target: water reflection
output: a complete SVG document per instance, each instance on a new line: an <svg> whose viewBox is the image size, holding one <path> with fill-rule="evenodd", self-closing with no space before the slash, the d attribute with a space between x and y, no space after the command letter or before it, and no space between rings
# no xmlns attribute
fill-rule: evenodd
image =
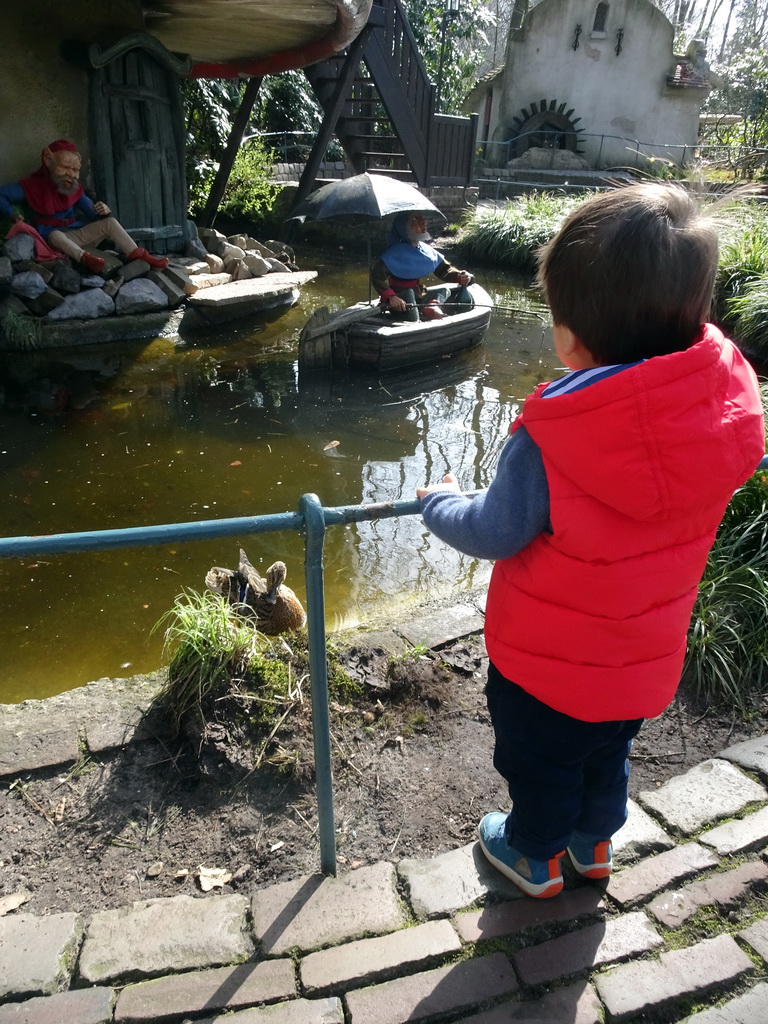
<svg viewBox="0 0 768 1024"><path fill-rule="evenodd" d="M538 380L550 378L555 362L539 324L497 312L484 345L455 359L386 379L351 374L299 376L295 360L298 332L316 305L342 306L366 295L365 268L342 266L326 262L317 281L304 288L299 306L274 319L185 338L0 356L2 450L0 468L5 494L1 531L3 536L98 529L294 511L302 493L314 491L327 506L412 498L416 487L453 471L467 489L486 486L520 400ZM202 589L204 573L211 564L234 565L240 542L261 571L279 556L289 565L289 583L304 597L302 539L291 532L121 551L5 560L0 564L0 608L4 623L5 672L0 683L0 702L51 694L102 676L151 670L160 662L161 635L151 628L185 588ZM488 568L447 549L426 532L419 516L330 528L326 543L326 604L332 624L362 620L381 610L382 602L416 602L453 586L468 586ZM533 300L506 278L479 272L497 304L515 307Z"/></svg>

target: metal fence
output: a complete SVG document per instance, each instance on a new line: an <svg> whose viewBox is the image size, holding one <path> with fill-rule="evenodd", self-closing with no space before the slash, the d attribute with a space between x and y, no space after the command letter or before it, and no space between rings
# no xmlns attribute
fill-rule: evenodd
<svg viewBox="0 0 768 1024"><path fill-rule="evenodd" d="M304 494L300 500L298 512L119 529L38 536L24 536L0 539L0 557L23 557L161 544L287 530L297 530L304 538L308 645L321 864L322 873L336 875L336 865L326 647L323 548L327 526L419 514L420 505L417 499L378 504L335 507L323 507L315 494Z"/></svg>
<svg viewBox="0 0 768 1024"><path fill-rule="evenodd" d="M298 512L119 529L38 536L23 536L0 539L0 557L23 557L161 544L295 529L304 536L306 600L311 697L321 868L324 874L336 875L336 857L326 645L323 549L326 530L329 526L421 514L418 499L363 505L324 507L316 495L309 493L300 498ZM768 469L768 456L764 456L757 469Z"/></svg>
<svg viewBox="0 0 768 1024"><path fill-rule="evenodd" d="M491 163L503 166L519 151L522 142L524 151L532 145L550 152L549 169L560 170L566 174L568 169L555 167L556 154L567 150L576 151L586 140L590 140L590 150L596 150L596 156L590 162L599 169L606 143L618 143L627 158L621 164L636 169L645 168L655 163L671 165L681 168L702 164L712 167L726 167L750 171L768 166L768 148L704 143L686 144L645 142L635 138L617 135L567 131L554 129L539 129L502 141L485 141L481 146L483 159L491 158ZM567 135L574 146L563 146Z"/></svg>

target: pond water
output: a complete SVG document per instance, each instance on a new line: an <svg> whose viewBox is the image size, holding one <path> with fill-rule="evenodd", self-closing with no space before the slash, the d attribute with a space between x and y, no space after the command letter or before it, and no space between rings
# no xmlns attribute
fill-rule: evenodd
<svg viewBox="0 0 768 1024"><path fill-rule="evenodd" d="M301 494L315 492L325 507L414 498L416 486L454 472L466 490L486 486L522 397L557 368L548 325L501 310L495 312L484 344L468 354L386 380L356 373L300 381L296 361L298 331L318 304L338 309L369 294L364 260L327 259L316 250L298 251L300 267L319 270L318 280L303 288L299 305L273 319L177 338L1 355L0 474L4 495L2 537L105 529L296 511ZM303 542L296 532L285 532L113 551L1 560L0 605L4 635L0 703L51 695L95 679L153 670L161 664L162 629L152 629L185 589L204 590L204 575L211 565L235 567L240 544L261 572L278 557L288 564L288 583L304 598ZM472 583L487 566L453 552L430 535L417 515L329 528L325 543L326 605L329 629L350 625ZM498 306L543 310L536 296L500 273L481 268L477 274Z"/></svg>

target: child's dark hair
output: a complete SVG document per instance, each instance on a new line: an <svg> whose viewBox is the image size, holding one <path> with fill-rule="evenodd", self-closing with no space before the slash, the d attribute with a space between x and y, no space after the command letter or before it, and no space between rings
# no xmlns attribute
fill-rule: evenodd
<svg viewBox="0 0 768 1024"><path fill-rule="evenodd" d="M698 202L681 187L655 183L645 183L612 190L589 199L568 216L558 233L539 252L538 280L552 309L554 323L569 328L599 364L627 362L689 348L710 311L718 254L717 235L714 223L703 215Z"/></svg>

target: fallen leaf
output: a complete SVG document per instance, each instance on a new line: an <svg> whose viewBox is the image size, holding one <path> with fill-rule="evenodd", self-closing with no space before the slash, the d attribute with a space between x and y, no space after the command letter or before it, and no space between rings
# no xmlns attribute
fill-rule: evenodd
<svg viewBox="0 0 768 1024"><path fill-rule="evenodd" d="M337 440L333 440L324 446L324 451L332 449L339 446L340 442Z"/></svg>
<svg viewBox="0 0 768 1024"><path fill-rule="evenodd" d="M24 889L15 893L0 898L0 917L16 909L30 899L32 894L29 890Z"/></svg>
<svg viewBox="0 0 768 1024"><path fill-rule="evenodd" d="M214 868L207 868L199 865L197 869L197 874L200 886L203 891L209 891L215 887L221 887L227 884L232 878L232 873L226 869Z"/></svg>

